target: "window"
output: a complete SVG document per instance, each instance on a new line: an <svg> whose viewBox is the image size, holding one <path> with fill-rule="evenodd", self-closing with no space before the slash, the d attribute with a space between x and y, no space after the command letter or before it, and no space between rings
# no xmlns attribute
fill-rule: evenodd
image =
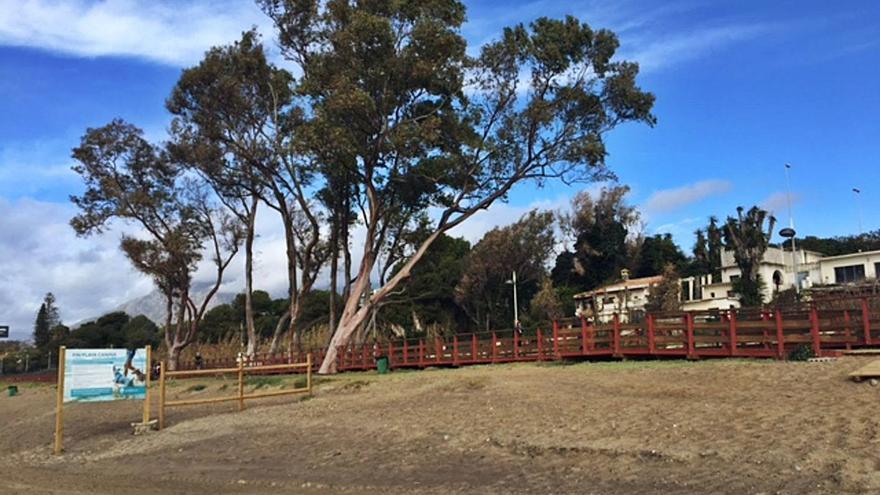
<svg viewBox="0 0 880 495"><path fill-rule="evenodd" d="M732 283L737 281L740 280L741 276L739 275L734 275L730 276L730 282Z"/></svg>
<svg viewBox="0 0 880 495"><path fill-rule="evenodd" d="M690 286L690 281L681 281L681 301L691 301Z"/></svg>
<svg viewBox="0 0 880 495"><path fill-rule="evenodd" d="M875 263L875 277L876 279L880 279L880 263Z"/></svg>
<svg viewBox="0 0 880 495"><path fill-rule="evenodd" d="M835 277L836 283L841 284L853 283L861 281L865 279L865 269L864 265L850 265L852 266L836 267L835 270Z"/></svg>

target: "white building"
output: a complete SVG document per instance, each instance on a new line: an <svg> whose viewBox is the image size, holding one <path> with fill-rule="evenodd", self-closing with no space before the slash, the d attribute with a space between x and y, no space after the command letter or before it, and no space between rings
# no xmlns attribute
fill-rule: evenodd
<svg viewBox="0 0 880 495"><path fill-rule="evenodd" d="M777 247L769 247L759 267L759 273L765 285L764 300L769 302L775 292L793 288L798 284L801 289L808 289L814 286L842 286L880 278L880 251L862 252L836 256L825 256L820 253L806 250L786 251ZM599 321L609 321L615 313L621 314L624 320L631 311L643 311L652 285L659 283L663 278L659 276L622 281L575 295L577 316L598 317ZM733 282L741 276L732 251L726 250L722 252L720 278L709 275L680 279L682 308L687 311L736 308L741 305L733 290Z"/></svg>
<svg viewBox="0 0 880 495"><path fill-rule="evenodd" d="M590 317L597 316L599 321L610 321L614 314L620 314L622 319L626 321L631 310L641 310L647 304L650 288L663 280L662 276L651 277L625 280L590 291L577 294L573 297L576 302L576 316Z"/></svg>

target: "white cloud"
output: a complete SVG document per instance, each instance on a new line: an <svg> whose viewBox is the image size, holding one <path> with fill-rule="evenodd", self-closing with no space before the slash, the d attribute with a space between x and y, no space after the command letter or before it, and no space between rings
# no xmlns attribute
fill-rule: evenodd
<svg viewBox="0 0 880 495"><path fill-rule="evenodd" d="M67 223L75 211L73 206L23 199L12 202L0 198L0 230L3 234L0 244L0 322L11 325L12 338L18 339L29 338L36 312L46 292L52 292L56 295L63 320L68 324L113 308L124 301L148 292L151 286L149 280L135 272L118 248L119 233L86 239L78 238Z"/></svg>
<svg viewBox="0 0 880 495"><path fill-rule="evenodd" d="M643 212L648 216L661 213L667 213L700 201L710 196L728 192L732 186L729 181L719 180L706 180L672 189L668 189L656 191L649 196L642 207Z"/></svg>
<svg viewBox="0 0 880 495"><path fill-rule="evenodd" d="M638 62L642 72L649 72L664 69L677 64L702 57L714 50L720 49L726 46L752 39L771 31L771 26L762 24L735 24L725 26L704 28L700 28L679 34L669 36L639 35L624 38L622 44L622 51L621 58Z"/></svg>
<svg viewBox="0 0 880 495"><path fill-rule="evenodd" d="M760 207L765 210L778 217L782 214L788 215L788 203L789 200L787 192L775 192L759 203ZM794 192L791 196L792 205L796 204L800 200L800 196Z"/></svg>
<svg viewBox="0 0 880 495"><path fill-rule="evenodd" d="M271 34L271 22L252 1L225 0L208 2L165 0L146 1L126 0L0 0L0 44L40 48L78 56L132 56L177 66L192 64L200 59L205 51L212 46L226 44L238 38L241 32L256 24L264 35Z"/></svg>

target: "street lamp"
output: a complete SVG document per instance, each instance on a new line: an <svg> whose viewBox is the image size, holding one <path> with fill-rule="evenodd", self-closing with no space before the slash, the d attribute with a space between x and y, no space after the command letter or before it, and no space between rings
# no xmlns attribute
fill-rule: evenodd
<svg viewBox="0 0 880 495"><path fill-rule="evenodd" d="M511 284L513 286L514 318L514 326L516 331L521 333L520 323L518 317L518 307L517 284L517 278L516 271L512 271L512 279L506 281L507 284Z"/></svg>
<svg viewBox="0 0 880 495"><path fill-rule="evenodd" d="M864 236L863 223L862 213L861 198L861 190L858 188L853 188L852 190L856 196L856 201L858 213L859 225L859 232L860 236Z"/></svg>
<svg viewBox="0 0 880 495"><path fill-rule="evenodd" d="M793 213L791 189L790 171L792 167L791 163L786 163L784 168L785 172L787 192L787 204L789 212L789 219L790 221L789 228L780 231L780 236L790 239L794 277L794 284L797 295L800 291L800 286L796 240L796 233L793 218Z"/></svg>

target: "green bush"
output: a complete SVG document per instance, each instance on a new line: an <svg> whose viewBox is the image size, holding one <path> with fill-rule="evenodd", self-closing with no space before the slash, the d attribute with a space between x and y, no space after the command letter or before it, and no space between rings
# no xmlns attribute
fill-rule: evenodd
<svg viewBox="0 0 880 495"><path fill-rule="evenodd" d="M812 346L806 344L802 344L789 353L788 360L793 361L806 361L812 358L816 357L813 351Z"/></svg>

